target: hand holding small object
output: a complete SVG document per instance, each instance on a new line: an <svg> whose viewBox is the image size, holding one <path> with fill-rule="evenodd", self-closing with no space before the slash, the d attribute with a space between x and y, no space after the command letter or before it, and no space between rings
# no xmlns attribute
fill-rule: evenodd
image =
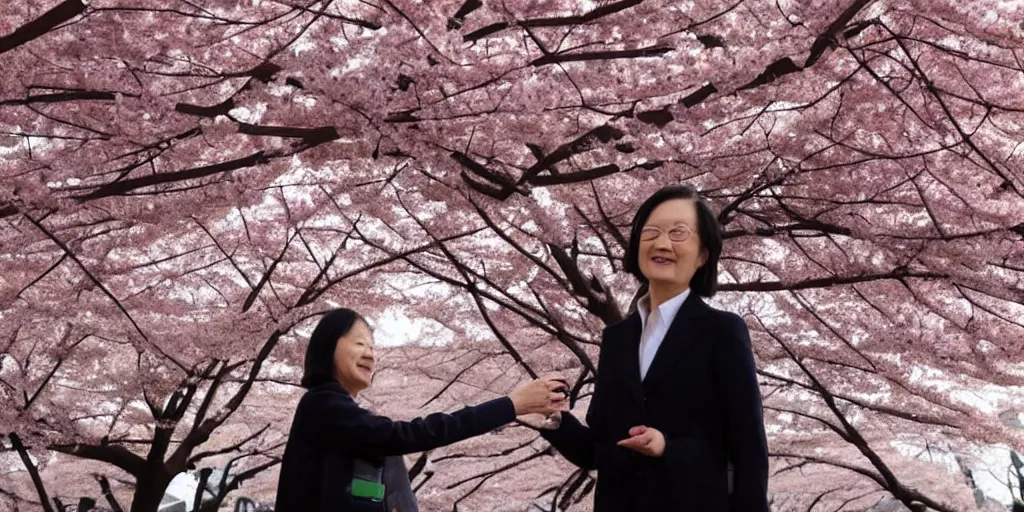
<svg viewBox="0 0 1024 512"><path fill-rule="evenodd" d="M567 390L565 378L558 374L549 374L549 375L518 385L508 396L512 400L517 416L533 413L539 413L547 415L560 411L566 403L567 391L558 391L562 389Z"/></svg>

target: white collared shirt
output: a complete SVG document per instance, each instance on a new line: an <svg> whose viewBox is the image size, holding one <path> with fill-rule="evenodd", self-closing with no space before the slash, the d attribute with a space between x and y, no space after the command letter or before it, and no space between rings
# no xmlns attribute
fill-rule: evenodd
<svg viewBox="0 0 1024 512"><path fill-rule="evenodd" d="M655 311L650 311L650 293L645 295L637 302L637 307L642 323L642 334L639 349L640 374L642 381L646 376L647 372L675 317L690 293L690 288L661 304Z"/></svg>

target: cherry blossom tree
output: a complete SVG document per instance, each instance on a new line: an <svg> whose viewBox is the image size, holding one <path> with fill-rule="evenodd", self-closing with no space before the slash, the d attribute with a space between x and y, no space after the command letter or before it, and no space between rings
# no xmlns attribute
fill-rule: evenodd
<svg viewBox="0 0 1024 512"><path fill-rule="evenodd" d="M505 392L515 380L556 369L572 375L574 412L582 414L592 387L602 328L627 316L639 291L621 267L632 209L664 183L691 183L716 207L726 240L718 306L742 314L751 328L763 384L773 460L772 501L779 510L862 509L887 496L909 507L964 511L975 506L968 455L979 446L1020 446L1020 434L999 418L1019 409L1024 336L1024 174L1022 170L1021 5L993 0L786 0L505 2L280 0L233 2L57 0L0 5L0 190L1 389L6 450L20 486L0 489L0 499L54 511L54 496L97 496L113 509L153 510L174 474L234 461L263 499L270 499L307 326L319 311L341 303L383 319L396 308L430 326L416 358L397 350L373 400L381 410L408 416ZM430 507L560 510L587 505L595 476L570 468L522 424L493 436L409 459L419 495ZM90 466L71 477L53 469L74 459ZM413 393L396 383L421 382Z"/></svg>

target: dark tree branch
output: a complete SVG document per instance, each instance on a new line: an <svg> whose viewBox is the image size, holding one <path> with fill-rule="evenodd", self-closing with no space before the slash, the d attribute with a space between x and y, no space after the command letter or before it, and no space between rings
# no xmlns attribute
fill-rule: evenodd
<svg viewBox="0 0 1024 512"><path fill-rule="evenodd" d="M227 421L234 412L240 407L258 376L264 363L277 344L284 332L280 328L272 333L263 343L256 357L253 361L245 381L240 384L239 388L217 413L210 417L205 418L202 422L196 422L194 427L179 445L168 461L168 466L180 472L185 470L187 459L195 448L209 440L214 430Z"/></svg>
<svg viewBox="0 0 1024 512"><path fill-rule="evenodd" d="M765 292L825 288L840 285L861 283L881 280L922 279L949 279L947 275L931 272L910 272L902 269L898 269L887 273L867 274L856 276L837 276L828 278L812 279L788 283L784 282L758 282L736 283L723 283L718 286L718 291Z"/></svg>
<svg viewBox="0 0 1024 512"><path fill-rule="evenodd" d="M608 326L623 320L623 315L611 294L606 291L602 292L594 288L591 281L584 277L576 262L563 248L548 244L548 249L564 274L571 287L572 292L586 299L585 307L592 314L598 317Z"/></svg>
<svg viewBox="0 0 1024 512"><path fill-rule="evenodd" d="M271 263L259 281L253 288L243 303L242 312L248 312L251 307L255 302L264 286L269 282L271 276L276 269L279 263L282 261L295 237L300 233L297 229L288 239L280 253Z"/></svg>
<svg viewBox="0 0 1024 512"><path fill-rule="evenodd" d="M39 498L45 512L55 512L50 504L50 500L37 468L32 461L27 449L22 442L20 437L15 432L8 435L14 449L18 454L22 462L29 474Z"/></svg>
<svg viewBox="0 0 1024 512"><path fill-rule="evenodd" d="M243 445L257 438L269 429L270 424L268 424L239 441L223 448L216 450L200 452L194 455L189 458L187 466L193 466L203 459L240 450Z"/></svg>
<svg viewBox="0 0 1024 512"><path fill-rule="evenodd" d="M625 132L620 129L608 124L604 124L593 129L568 142L564 143L538 161L523 173L520 179L519 184L529 181L543 171L552 167L556 164L591 149L600 142L606 144L614 140L618 140L625 136Z"/></svg>
<svg viewBox="0 0 1024 512"><path fill-rule="evenodd" d="M16 99L0 101L0 106L11 105L26 105L40 103L55 103L79 101L112 101L116 99L116 93L104 91L70 91L58 93L31 95L23 99Z"/></svg>
<svg viewBox="0 0 1024 512"><path fill-rule="evenodd" d="M246 123L239 123L239 133L257 136L267 136L287 138L296 138L303 139L304 143L316 145L339 139L340 135L334 126L327 126L312 128L277 126L265 126Z"/></svg>
<svg viewBox="0 0 1024 512"><path fill-rule="evenodd" d="M463 39L468 42L474 42L480 39L513 27L533 28L540 27L553 27L579 25L589 23L596 20L622 11L642 3L643 0L622 0L607 4L595 8L583 15L575 16L540 18L529 19L512 22L500 22L489 25L466 34Z"/></svg>
<svg viewBox="0 0 1024 512"><path fill-rule="evenodd" d="M261 472L274 466L280 463L281 459L277 458L273 458L268 461L231 476L231 482L225 485L220 485L218 494L214 499L206 501L199 509L199 512L216 512L219 508L229 493L235 490L244 482L256 476ZM223 479L229 476L225 473L222 479L223 484Z"/></svg>
<svg viewBox="0 0 1024 512"><path fill-rule="evenodd" d="M667 46L653 46L630 50L613 50L589 52L571 53L557 53L543 56L536 59L529 64L536 67L558 63L591 61L600 60L612 60L656 57L671 52L674 48Z"/></svg>
<svg viewBox="0 0 1024 512"><path fill-rule="evenodd" d="M55 451L87 459L108 463L117 467L139 479L144 477L146 468L146 460L122 446L109 444L98 445L80 444L69 444L67 445L51 445L49 448Z"/></svg>
<svg viewBox="0 0 1024 512"><path fill-rule="evenodd" d="M464 2L452 17L448 19L448 22L447 26L448 30L455 30L461 28L464 23L467 16L484 5L481 0L465 0Z"/></svg>
<svg viewBox="0 0 1024 512"><path fill-rule="evenodd" d="M809 67L815 64L828 48L833 47L837 44L837 35L846 28L855 16L874 0L855 0L816 38L811 47L809 56L803 67ZM846 39L858 35L859 31L850 31L843 34Z"/></svg>
<svg viewBox="0 0 1024 512"><path fill-rule="evenodd" d="M123 512L123 507L120 505L112 491L109 481L105 476L99 475L95 475L95 477L100 486L102 494L111 508L111 512Z"/></svg>
<svg viewBox="0 0 1024 512"><path fill-rule="evenodd" d="M90 193L79 196L82 201L91 200L114 196L122 196L138 189L152 186L202 178L230 171L242 169L268 163L271 157L262 150L245 157L224 162L177 171L162 173L119 181L100 186Z"/></svg>
<svg viewBox="0 0 1024 512"><path fill-rule="evenodd" d="M770 64L753 80L742 86L737 90L745 90L761 86L772 82L785 75L805 70L814 65L829 46L835 44L836 36L871 0L854 0L825 30L812 44L810 56L803 67L796 64L791 57L784 57ZM714 84L709 83L678 101L688 108L692 107L701 103L718 91ZM856 36L860 32L850 32L851 36Z"/></svg>
<svg viewBox="0 0 1024 512"><path fill-rule="evenodd" d="M954 512L953 510L921 494L917 491L904 485L892 470L870 444L861 434L858 428L851 423L839 407L833 394L817 377L803 361L800 357L795 354L789 346L765 326L761 324L762 329L772 337L807 377L816 393L820 396L831 413L841 423L835 430L844 440L856 448L871 464L878 474L865 470L857 471L877 482L905 505L910 508L915 501L923 503L935 510L941 512ZM856 470L853 465L846 469Z"/></svg>
<svg viewBox="0 0 1024 512"><path fill-rule="evenodd" d="M0 55L42 36L64 23L84 12L88 6L81 0L65 0L45 13L41 16L18 28L11 33L0 38Z"/></svg>
<svg viewBox="0 0 1024 512"><path fill-rule="evenodd" d="M47 229L38 221L26 213L24 217L59 247L67 256L71 258L91 282L99 288L106 296L112 300L118 309L129 321L137 333L141 336L144 341L149 342L148 338L141 328L116 296L113 295L70 249L65 243ZM174 358L164 354L169 359L181 366Z"/></svg>

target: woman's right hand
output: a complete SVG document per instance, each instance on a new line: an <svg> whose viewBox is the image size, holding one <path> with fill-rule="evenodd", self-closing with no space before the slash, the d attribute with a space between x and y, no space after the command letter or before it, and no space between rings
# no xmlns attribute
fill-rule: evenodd
<svg viewBox="0 0 1024 512"><path fill-rule="evenodd" d="M537 379L520 384L508 395L514 404L516 415L538 413L548 416L564 409L567 402L567 394L560 391L564 389L567 393L567 382L563 376L556 373L552 373Z"/></svg>

